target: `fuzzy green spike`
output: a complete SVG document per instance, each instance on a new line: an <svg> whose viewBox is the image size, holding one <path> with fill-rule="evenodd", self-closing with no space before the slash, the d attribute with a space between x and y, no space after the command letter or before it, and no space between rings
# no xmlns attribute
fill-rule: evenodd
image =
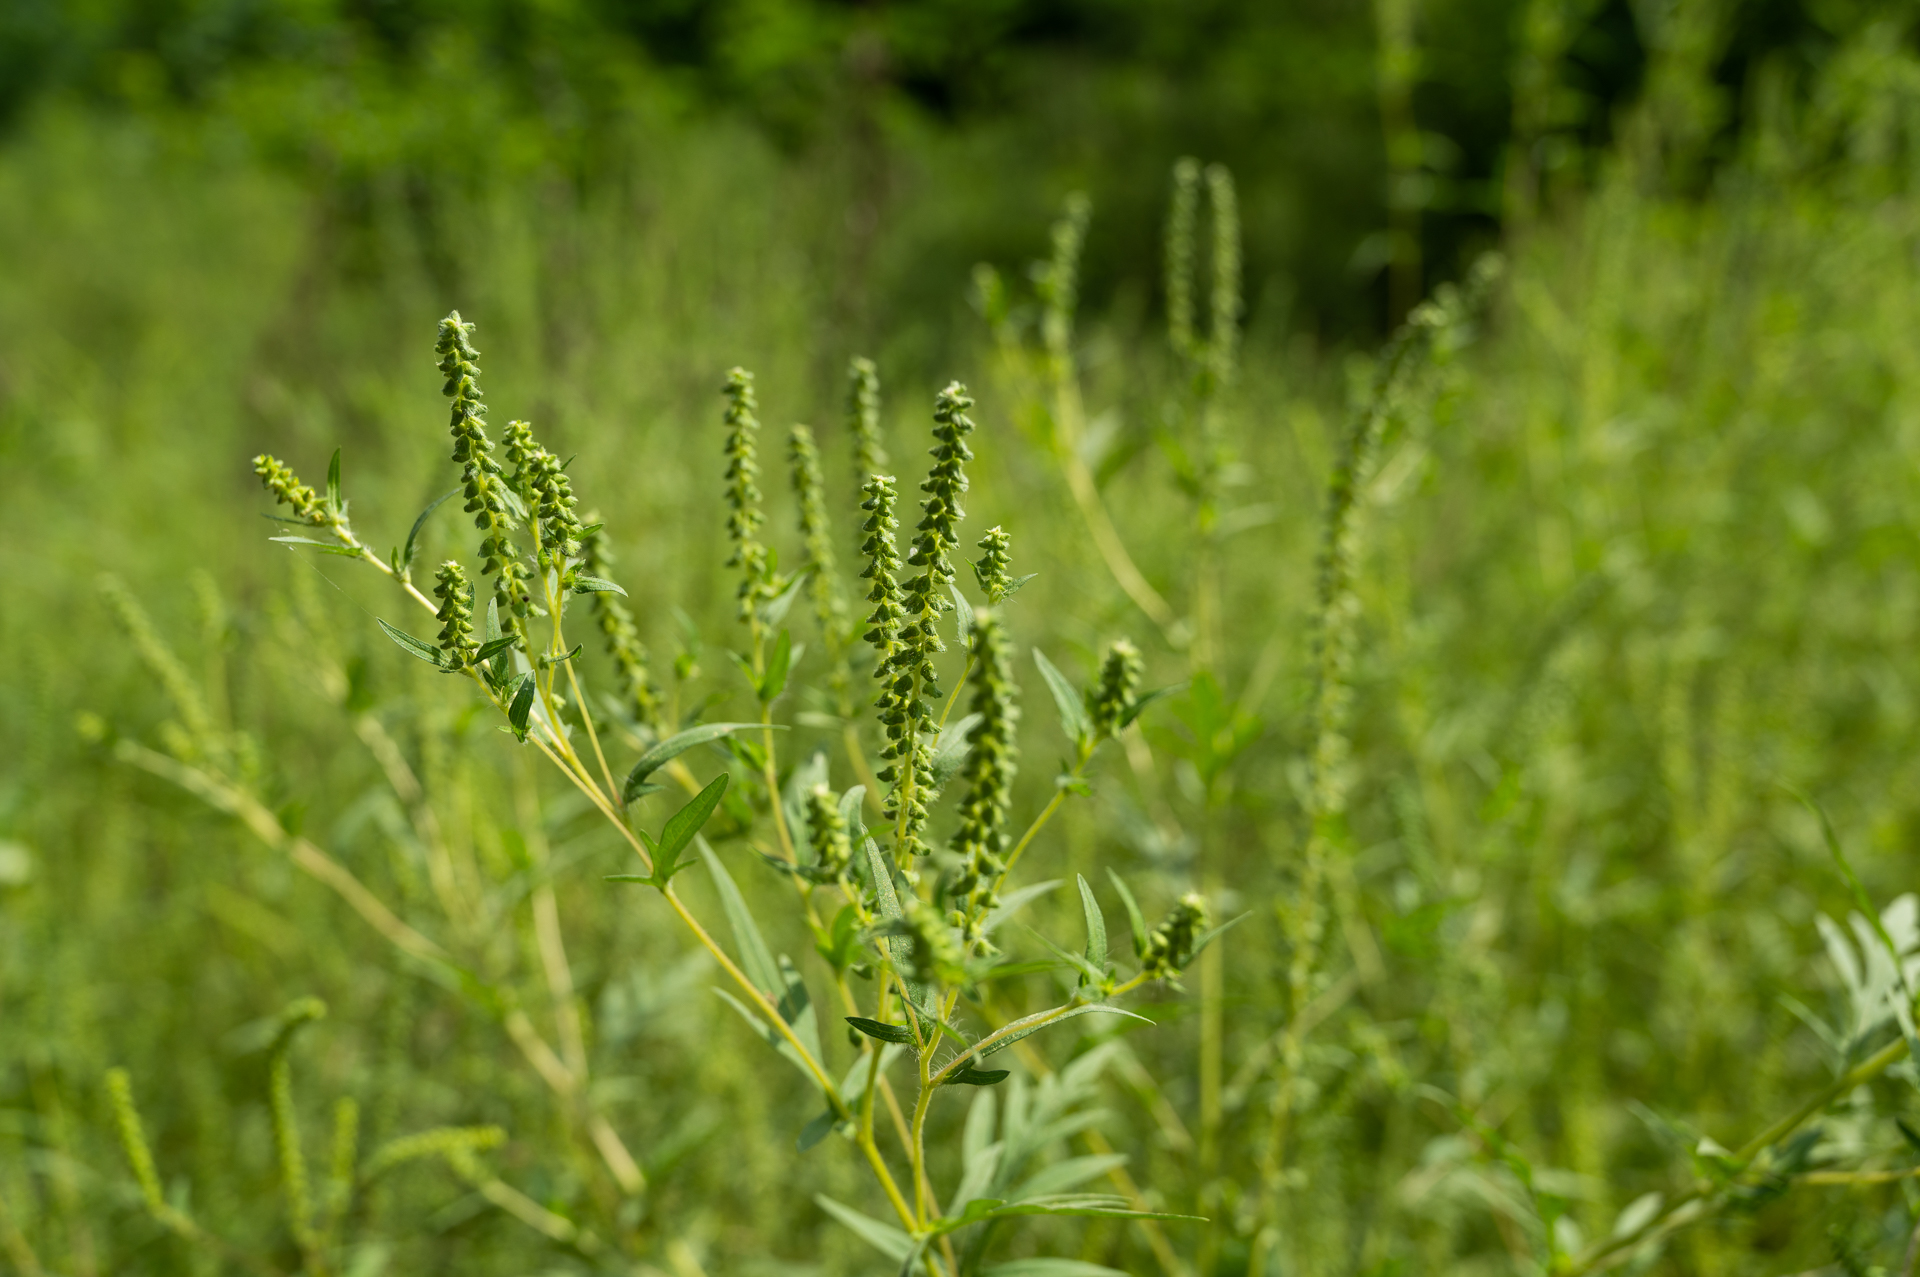
<svg viewBox="0 0 1920 1277"><path fill-rule="evenodd" d="M852 850L848 825L839 808L838 796L822 783L808 791L805 796L809 835L817 869L824 874L838 877L851 865Z"/></svg>
<svg viewBox="0 0 1920 1277"><path fill-rule="evenodd" d="M1143 670L1141 655L1132 642L1123 638L1114 642L1109 649L1096 684L1086 694L1086 708L1097 739L1113 738L1119 734L1123 721L1138 699Z"/></svg>
<svg viewBox="0 0 1920 1277"><path fill-rule="evenodd" d="M530 573L509 536L517 525L511 506L512 495L483 424L486 410L477 380L479 351L470 343L474 325L462 321L457 310L441 321L436 351L444 378L443 393L451 402L450 433L453 439L452 459L463 467L462 489L465 511L474 515L475 526L484 533L479 549L482 560L481 573L494 579L495 595L504 621L518 632L531 611Z"/></svg>
<svg viewBox="0 0 1920 1277"><path fill-rule="evenodd" d="M1003 601L1016 587L1010 575L1010 536L999 526L990 529L976 545L983 553L972 565L976 581L992 606Z"/></svg>
<svg viewBox="0 0 1920 1277"><path fill-rule="evenodd" d="M852 440L856 482L863 484L870 476L883 472L887 459L880 433L880 389L877 368L871 359L856 357L849 363L847 413L849 434Z"/></svg>
<svg viewBox="0 0 1920 1277"><path fill-rule="evenodd" d="M472 600L473 590L461 565L450 560L443 563L436 572L436 584L433 594L442 601L435 617L443 624L438 636L439 645L456 668L464 668L472 663L480 645L474 637Z"/></svg>
<svg viewBox="0 0 1920 1277"><path fill-rule="evenodd" d="M1212 259L1213 279L1208 340L1206 355L1210 373L1218 386L1231 380L1236 369L1242 300L1241 285L1241 239L1235 187L1229 169L1217 163L1207 166L1206 175L1212 224Z"/></svg>
<svg viewBox="0 0 1920 1277"><path fill-rule="evenodd" d="M962 863L950 890L963 928L969 941L978 939L978 928L995 905L997 884L1005 869L1006 828L1018 758L1016 732L1019 716L1009 643L1004 623L994 611L983 609L975 613L971 637L973 695L969 707L979 718L969 737L970 748L963 770L966 788L960 807L960 826L953 846Z"/></svg>
<svg viewBox="0 0 1920 1277"><path fill-rule="evenodd" d="M592 612L609 656L618 671L626 704L640 723L657 731L661 724L661 709L658 691L652 679L647 650L641 640L632 612L616 593L597 590L590 595ZM594 530L584 535L581 544L581 566L588 575L611 580L609 569L613 561L597 512L587 514L584 520Z"/></svg>
<svg viewBox="0 0 1920 1277"><path fill-rule="evenodd" d="M727 529L734 548L727 565L741 569L741 582L737 591L740 619L749 626L756 640L762 637L758 606L773 595L771 561L767 548L755 536L764 520L757 481L759 473L756 437L759 427L752 374L737 366L729 371L724 391L728 402L724 417L728 432L725 447L728 510Z"/></svg>
<svg viewBox="0 0 1920 1277"><path fill-rule="evenodd" d="M255 473L261 477L264 486L275 496L277 503L290 506L298 519L316 527L332 527L341 525L343 521L337 513L329 509L326 502L312 487L301 482L293 470L271 455L263 453L255 457L253 462Z"/></svg>
<svg viewBox="0 0 1920 1277"><path fill-rule="evenodd" d="M1195 345L1193 325L1193 283L1196 221L1200 167L1198 161L1190 157L1184 157L1175 163L1173 174L1173 191L1165 248L1166 290L1169 343L1178 356L1191 357Z"/></svg>
<svg viewBox="0 0 1920 1277"><path fill-rule="evenodd" d="M1170 979L1178 975L1192 958L1195 944L1208 925L1210 915L1205 899L1196 893L1188 893L1181 898L1157 927L1149 934L1142 960L1142 970L1152 979Z"/></svg>

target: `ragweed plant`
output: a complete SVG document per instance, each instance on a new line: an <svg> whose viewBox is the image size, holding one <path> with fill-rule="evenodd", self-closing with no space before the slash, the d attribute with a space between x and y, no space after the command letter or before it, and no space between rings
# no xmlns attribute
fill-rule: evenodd
<svg viewBox="0 0 1920 1277"><path fill-rule="evenodd" d="M726 975L725 999L804 1080L820 1112L795 1128L803 1149L836 1132L853 1146L893 1216L884 1222L824 1196L820 1204L907 1271L958 1277L980 1271L1001 1223L1032 1215L1163 1220L1124 1179L1120 1195L1071 1191L1112 1166L1023 1187L972 1165L956 1190L937 1186L928 1129L957 1088L993 1088L1011 1076L994 1057L1044 1029L1089 1015L1135 1016L1119 1000L1151 982L1174 982L1217 933L1204 900L1188 893L1151 929L1122 881L1113 879L1132 920L1135 960L1130 969L1110 952L1103 910L1085 877L1078 884L1086 938L1069 947L1039 937L1040 961L1017 961L1008 920L1041 890L1018 882L1064 800L1085 791L1092 760L1151 703L1134 646L1116 641L1092 684L1080 689L1042 656L1039 664L1074 751L1050 799L1021 824L1016 791L1020 705L1013 656L1018 617L1011 534L997 526L978 539L977 602L968 600L958 569L975 424L966 387L951 383L933 404L931 460L905 556L900 552L897 481L867 473L860 494L864 629L844 602L818 445L806 427L792 429L788 452L806 561L784 576L763 534L757 406L751 374L735 368L723 386L724 530L745 644L733 657L758 716L744 721L671 721L655 689L625 588L611 580L606 528L578 516L571 476L525 421L509 423L497 456L486 427L473 325L454 314L441 324L438 354L452 413L453 453L490 597L457 557L440 563L428 594L411 581L424 513L405 546L383 559L360 538L341 494L337 454L324 499L272 456L255 463L266 487L313 535L277 538L365 562L438 627L431 641L383 618L379 628L407 654L463 683L477 704L584 801L626 846L638 869L612 880L645 888ZM620 1196L643 1199L648 1189L639 1162L592 1097L587 1036L573 1005L563 926L550 891L535 890L534 937L554 1004L551 1039L520 1007L520 995L469 957L419 931L338 862L296 835L204 747L161 753L122 741L123 755L228 809L334 889L401 950L481 993ZM849 1034L824 1034L806 972L770 947L719 847L754 848L748 867L786 879ZM802 589L811 601L826 694L838 711L841 782L827 753L785 749L780 709L800 684L806 652L786 621ZM339 1247L315 1216L290 1115L281 1145L290 1232L310 1271L325 1271ZM479 1180L485 1196L585 1256L655 1244L646 1228L552 1226L495 1179ZM853 363L849 433L861 463L879 463L876 371ZM1038 971L1063 973L1061 999L1025 1014L1001 1015L993 991ZM586 607L612 672L615 694L595 700L568 624ZM678 884L695 864L711 877L736 946L724 946ZM448 921L470 934L486 926L452 864L435 881ZM863 710L851 677L855 636L871 648L875 691ZM284 1068L274 1066L274 1111L291 1113ZM957 791L952 834L936 818L950 789ZM446 1161L473 1181L470 1151Z"/></svg>

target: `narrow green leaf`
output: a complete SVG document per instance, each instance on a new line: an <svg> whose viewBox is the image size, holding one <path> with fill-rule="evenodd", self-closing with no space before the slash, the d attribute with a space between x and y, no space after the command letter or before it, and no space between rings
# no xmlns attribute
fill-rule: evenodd
<svg viewBox="0 0 1920 1277"><path fill-rule="evenodd" d="M977 1057L983 1059L1009 1047L1018 1041L1035 1033L1087 1014L1116 1014L1151 1024L1148 1018L1120 1007L1102 1003L1094 1003L1075 1008L1054 1020L1017 1031L995 1042Z"/></svg>
<svg viewBox="0 0 1920 1277"><path fill-rule="evenodd" d="M1104 1154L1067 1158L1049 1165L1037 1171L1011 1193L1009 1199L1015 1201L1051 1196L1066 1192L1122 1166L1129 1160L1125 1154Z"/></svg>
<svg viewBox="0 0 1920 1277"><path fill-rule="evenodd" d="M1128 913L1136 958L1144 954L1148 938L1148 930L1142 913L1133 894L1117 873L1109 867L1108 874Z"/></svg>
<svg viewBox="0 0 1920 1277"><path fill-rule="evenodd" d="M377 623L394 643L410 654L440 669L447 668L444 656L439 648L416 638L381 619L376 618Z"/></svg>
<svg viewBox="0 0 1920 1277"><path fill-rule="evenodd" d="M781 623L797 597L811 570L802 570L784 582L776 595L758 608L761 622L770 628Z"/></svg>
<svg viewBox="0 0 1920 1277"><path fill-rule="evenodd" d="M327 480L327 507L336 516L343 511L341 491L341 450L336 448L329 465Z"/></svg>
<svg viewBox="0 0 1920 1277"><path fill-rule="evenodd" d="M913 1239L905 1232L894 1226L878 1220L822 1194L816 1194L814 1201L862 1239L892 1260L903 1261L916 1250Z"/></svg>
<svg viewBox="0 0 1920 1277"><path fill-rule="evenodd" d="M1147 707L1155 702L1183 691L1189 685L1184 682L1152 690L1138 697L1120 718L1119 726L1123 729L1131 725Z"/></svg>
<svg viewBox="0 0 1920 1277"><path fill-rule="evenodd" d="M575 577L572 589L574 593L579 594L602 592L612 592L625 597L628 593L616 583L606 579L587 575L580 575Z"/></svg>
<svg viewBox="0 0 1920 1277"><path fill-rule="evenodd" d="M955 1070L943 1079L942 1085L992 1086L1006 1080L1010 1075L1009 1070L979 1070L968 1066Z"/></svg>
<svg viewBox="0 0 1920 1277"><path fill-rule="evenodd" d="M688 845L710 817L724 795L730 779L729 773L722 773L676 813L666 824L660 837L657 850L656 871L665 880L674 873L680 852Z"/></svg>
<svg viewBox="0 0 1920 1277"><path fill-rule="evenodd" d="M963 764L971 749L970 735L983 716L977 713L970 713L943 728L936 738L931 759L932 785L935 790L942 789Z"/></svg>
<svg viewBox="0 0 1920 1277"><path fill-rule="evenodd" d="M1011 578L1003 591L1003 599L1010 598L1039 574L1031 573L1022 576Z"/></svg>
<svg viewBox="0 0 1920 1277"><path fill-rule="evenodd" d="M1084 876L1076 874L1084 911L1088 937L1085 955L1088 964L1104 974L1107 967L1108 942L1104 917L1091 889Z"/></svg>
<svg viewBox="0 0 1920 1277"><path fill-rule="evenodd" d="M804 981L797 968L785 954L778 957L778 968L783 984L783 991L777 1005L778 1012L815 1060L823 1060L824 1056L818 1034L817 1014Z"/></svg>
<svg viewBox="0 0 1920 1277"><path fill-rule="evenodd" d="M949 583L949 589L955 605L957 635L959 644L964 647L969 644L974 622L973 608L956 583Z"/></svg>
<svg viewBox="0 0 1920 1277"><path fill-rule="evenodd" d="M1192 952L1195 956L1217 937L1251 916L1251 911L1247 911L1211 928L1199 936L1195 941Z"/></svg>
<svg viewBox="0 0 1920 1277"><path fill-rule="evenodd" d="M478 664L512 648L517 640L511 637L499 637L490 640L482 645L475 654L474 663Z"/></svg>
<svg viewBox="0 0 1920 1277"><path fill-rule="evenodd" d="M1019 910L1032 900L1051 891L1061 885L1062 880L1046 880L1041 882L1028 885L1003 896L998 906L987 915L982 924L983 934L991 934Z"/></svg>
<svg viewBox="0 0 1920 1277"><path fill-rule="evenodd" d="M460 489L456 488L448 491L433 501L418 515L411 528L400 556L398 565L401 575L405 576L410 570L418 551L419 536L428 519L437 508L447 500L458 493Z"/></svg>
<svg viewBox="0 0 1920 1277"><path fill-rule="evenodd" d="M336 542L326 541L299 535L290 535L268 538L271 542L291 544L311 545L330 551L338 551L344 549Z"/></svg>
<svg viewBox="0 0 1920 1277"><path fill-rule="evenodd" d="M1085 738L1091 730L1081 694L1047 658L1037 646L1033 651L1033 657L1054 699L1063 729L1069 738L1077 742Z"/></svg>
<svg viewBox="0 0 1920 1277"><path fill-rule="evenodd" d="M701 854L706 863L741 952L743 970L758 988L771 999L781 998L784 988L784 981L760 930L736 884L718 857L702 839L700 846Z"/></svg>
<svg viewBox="0 0 1920 1277"><path fill-rule="evenodd" d="M529 672L523 675L508 710L509 721L517 734L525 735L535 694L535 679L533 673Z"/></svg>
<svg viewBox="0 0 1920 1277"><path fill-rule="evenodd" d="M754 1030L766 1042L784 1059L794 1066L812 1084L817 1086L817 1080L805 1060L786 1038L774 1029L758 1014L726 990L715 987L713 991L730 1005Z"/></svg>
<svg viewBox="0 0 1920 1277"><path fill-rule="evenodd" d="M1047 1257L1032 1257L991 1265L981 1270L982 1277L1128 1277L1123 1271L1083 1260Z"/></svg>
<svg viewBox="0 0 1920 1277"><path fill-rule="evenodd" d="M819 1143L838 1126L842 1125L842 1121L832 1108L828 1108L809 1121L796 1139L796 1151L804 1153Z"/></svg>
<svg viewBox="0 0 1920 1277"><path fill-rule="evenodd" d="M651 875L640 875L624 874L622 875L608 875L603 877L603 881L614 882L627 882L651 885L656 882L656 877Z"/></svg>
<svg viewBox="0 0 1920 1277"><path fill-rule="evenodd" d="M911 1031L904 1026L893 1025L861 1017L845 1017L847 1023L865 1035L887 1043L910 1044L914 1041Z"/></svg>
<svg viewBox="0 0 1920 1277"><path fill-rule="evenodd" d="M584 647L584 643L578 644L570 651L558 657L543 655L539 658L539 667L544 668L556 667L570 661L579 655Z"/></svg>
<svg viewBox="0 0 1920 1277"><path fill-rule="evenodd" d="M790 631L783 628L780 632L760 683L759 694L762 704L769 704L780 696L785 687L791 667L793 648Z"/></svg>
<svg viewBox="0 0 1920 1277"><path fill-rule="evenodd" d="M623 786L623 801L631 802L651 774L679 755L699 745L742 731L765 728L763 724L739 722L703 723L658 742L645 751L629 773ZM783 725L775 725L772 730L785 730Z"/></svg>

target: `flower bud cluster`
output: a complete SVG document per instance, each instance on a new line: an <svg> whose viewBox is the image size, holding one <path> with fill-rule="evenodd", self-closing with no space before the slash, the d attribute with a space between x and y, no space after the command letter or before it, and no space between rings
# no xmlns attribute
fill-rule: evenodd
<svg viewBox="0 0 1920 1277"><path fill-rule="evenodd" d="M971 637L974 691L970 710L980 716L969 737L970 750L964 765L966 788L960 807L960 826L953 846L962 863L948 889L959 924L970 941L978 938L978 928L995 905L998 883L1005 870L1006 828L1017 764L1016 726L1019 719L1009 642L1004 624L996 613L985 609L976 612Z"/></svg>
<svg viewBox="0 0 1920 1277"><path fill-rule="evenodd" d="M801 533L813 571L808 590L825 641L836 647L842 643L846 627L845 604L839 593L819 452L810 428L796 424L790 431L790 454L792 483L798 502Z"/></svg>
<svg viewBox="0 0 1920 1277"><path fill-rule="evenodd" d="M867 477L883 471L887 460L880 434L880 410L879 381L876 367L872 360L857 356L850 362L848 374L848 428L852 439L856 481L864 483Z"/></svg>
<svg viewBox="0 0 1920 1277"><path fill-rule="evenodd" d="M434 596L442 600L435 617L443 624L438 636L439 645L454 668L463 669L472 663L480 645L473 637L473 589L460 563L448 559L437 569Z"/></svg>
<svg viewBox="0 0 1920 1277"><path fill-rule="evenodd" d="M912 941L912 959L914 975L919 981L958 984L966 979L965 949L959 936L938 907L926 899L915 896L905 904L904 920Z"/></svg>
<svg viewBox="0 0 1920 1277"><path fill-rule="evenodd" d="M512 495L484 427L486 408L477 382L479 353L470 342L474 325L462 321L457 310L441 321L436 351L444 381L443 393L451 402L450 432L454 442L451 458L462 466L464 508L484 535L479 550L482 560L481 573L494 579L496 601L509 624L522 623L530 613L529 571L508 536L516 525L511 507Z"/></svg>
<svg viewBox="0 0 1920 1277"><path fill-rule="evenodd" d="M261 478L264 486L275 496L278 503L290 506L298 519L317 527L336 526L342 522L312 487L301 482L291 468L267 453L254 457L254 470Z"/></svg>
<svg viewBox="0 0 1920 1277"><path fill-rule="evenodd" d="M1209 925L1209 912L1204 897L1190 891L1181 898L1149 935L1142 957L1142 972L1151 978L1167 980L1178 975L1193 958L1197 942Z"/></svg>
<svg viewBox="0 0 1920 1277"><path fill-rule="evenodd" d="M978 544L983 556L972 564L977 583L991 605L1001 603L1016 587L1010 575L1010 536L998 525L986 533Z"/></svg>
<svg viewBox="0 0 1920 1277"><path fill-rule="evenodd" d="M759 474L756 437L759 427L752 374L737 366L729 371L724 389L727 401L724 419L728 432L725 446L728 514L727 527L734 549L727 566L740 568L743 576L737 592L740 618L759 634L758 605L771 596L771 563L768 550L755 536L764 519L757 479Z"/></svg>
<svg viewBox="0 0 1920 1277"><path fill-rule="evenodd" d="M1103 663L1097 683L1085 693L1086 708L1097 741L1118 736L1137 700L1143 672L1142 658L1137 648L1124 637L1112 644Z"/></svg>
<svg viewBox="0 0 1920 1277"><path fill-rule="evenodd" d="M608 591L595 591L590 595L592 611L609 656L617 669L627 704L641 724L658 729L662 710L650 672L647 651L641 640L632 614L618 594ZM595 529L584 535L581 544L581 565L587 574L609 580L612 559L596 514L588 514L587 523Z"/></svg>
<svg viewBox="0 0 1920 1277"><path fill-rule="evenodd" d="M805 798L810 843L815 859L814 867L823 878L834 878L844 873L851 864L852 850L848 825L840 810L837 798L826 785L821 784L808 791Z"/></svg>

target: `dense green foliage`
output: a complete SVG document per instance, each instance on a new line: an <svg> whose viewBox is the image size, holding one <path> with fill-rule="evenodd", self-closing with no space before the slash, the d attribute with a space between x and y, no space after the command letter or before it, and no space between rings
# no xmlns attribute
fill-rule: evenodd
<svg viewBox="0 0 1920 1277"><path fill-rule="evenodd" d="M1504 270L1467 270L1378 355L1326 340L1313 316L1377 314L1373 280L1345 273L1358 238L1410 225L1350 185L1290 223L1273 211L1334 172L1379 176L1395 138L1394 73L1360 15L1328 36L1349 89L1319 175L1181 121L1220 103L1176 92L1179 37L1130 15L1084 77L1031 88L1094 10L1006 7L992 46L1006 79L982 105L908 59L882 102L888 216L865 223L861 129L838 99L743 86L720 28L553 6L566 41L439 15L388 31L384 7L238 10L219 40L106 5L83 31L62 6L7 11L67 59L0 149L0 764L0 1265L26 1272L892 1273L846 1212L890 1220L885 1196L812 1087L712 992L727 976L651 892L631 846L513 732L533 727L388 641L376 617L474 658L493 581L457 499L417 527L418 612L366 566L268 536L331 534L326 462L338 446L353 527L382 558L455 482L446 421L480 420L451 306L479 325L492 444L585 585L570 634L619 771L680 724L777 718L783 805L720 739L678 756L690 792L731 771L708 833L771 949L745 943L724 877L698 865L675 884L741 962L792 954L824 1004L829 972L890 961L931 980L965 965L938 913L909 906L897 933L812 932L765 852L798 812L813 866L854 864L846 812L810 788L862 783L853 755L917 768L913 736L843 723L874 699L865 627L980 716L973 751L924 826L964 904L991 887L1015 830L1060 801L1020 870L1066 884L1026 905L1000 943L1026 964L964 1006L966 1032L1093 991L1076 873L1105 913L1115 963L1153 976L1136 1020L1086 1015L987 1062L1011 1077L937 1093L926 1148L937 1184L1098 1190L1208 1223L1045 1218L961 1234L1010 1277L1022 1256L1074 1257L1131 1273L1699 1272L1912 1271L1920 1120L1902 975L1920 941L1912 899L1920 458L1920 67L1904 9L1822 4L1768 43L1727 5L1634 6L1632 97L1609 130L1556 112L1567 50L1618 25L1609 6L1540 3L1497 20L1499 190ZM1128 74L1174 104L1125 160L1094 164L1033 140L1125 135ZM1232 162L1250 288L1216 286L1228 171L1173 163L1187 149ZM799 6L779 85L872 14ZM931 551L991 619L964 646L922 583ZM964 522L916 527L931 446L939 484L970 448ZM840 565L791 585L792 675L763 607L797 566ZM892 593L865 577L886 500L900 525ZM1192 284L1159 277L1167 222L1193 227ZM380 58L284 57L294 39L389 42ZM1222 5L1215 63L1271 56ZM899 6L890 21L949 51L943 7ZM820 1024L835 1072L880 1042ZM542 72L605 116L569 131ZM683 801L630 791L650 840ZM850 414L847 361L861 354L879 378ZM1187 964L1205 912L1242 921ZM618 29L635 52L554 62ZM908 651L915 606L950 650ZM1411 37L1440 40L1456 10L1436 1ZM1375 211L1324 243L1345 199ZM528 79L478 74L515 49ZM1416 76L1411 120L1446 88Z"/></svg>

